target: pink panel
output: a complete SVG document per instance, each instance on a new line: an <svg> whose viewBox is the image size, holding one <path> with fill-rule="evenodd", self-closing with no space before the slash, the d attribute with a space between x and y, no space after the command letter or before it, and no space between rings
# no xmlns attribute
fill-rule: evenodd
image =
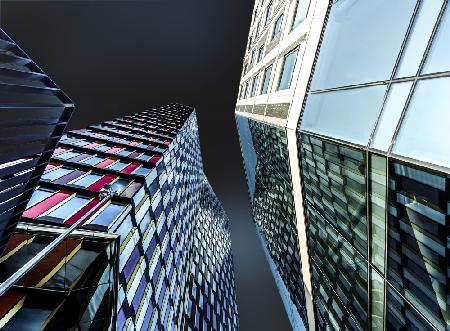
<svg viewBox="0 0 450 331"><path fill-rule="evenodd" d="M76 213L66 221L65 220L65 224L69 224L71 225L75 223L83 216L95 208L99 203L99 199L96 198L83 207Z"/></svg>
<svg viewBox="0 0 450 331"><path fill-rule="evenodd" d="M137 145L140 143L136 141L133 141L127 145L133 146Z"/></svg>
<svg viewBox="0 0 450 331"><path fill-rule="evenodd" d="M99 145L100 144L95 143L92 143L88 144L82 147L85 148L92 149Z"/></svg>
<svg viewBox="0 0 450 331"><path fill-rule="evenodd" d="M53 154L55 154L53 155L59 154L68 150L69 149L59 147L55 149Z"/></svg>
<svg viewBox="0 0 450 331"><path fill-rule="evenodd" d="M97 164L96 167L100 168L104 168L108 166L116 161L115 159L107 159Z"/></svg>
<svg viewBox="0 0 450 331"><path fill-rule="evenodd" d="M68 197L72 195L72 192L66 191L59 191L59 192L51 196L37 204L23 213L23 216L29 218L35 218L51 208L57 204L68 198Z"/></svg>
<svg viewBox="0 0 450 331"><path fill-rule="evenodd" d="M121 170L121 172L126 174L130 174L141 165L137 164L139 163L134 163L134 162L128 165L128 166Z"/></svg>
<svg viewBox="0 0 450 331"><path fill-rule="evenodd" d="M45 171L46 172L58 166L58 164L54 164L50 163L46 166Z"/></svg>
<svg viewBox="0 0 450 331"><path fill-rule="evenodd" d="M113 148L112 148L106 151L106 153L114 154L118 152L124 148L119 147L115 147Z"/></svg>
<svg viewBox="0 0 450 331"><path fill-rule="evenodd" d="M117 176L112 176L108 175L101 178L94 183L90 185L87 189L93 191L97 192L101 190L104 186L105 185L113 181L116 177Z"/></svg>
<svg viewBox="0 0 450 331"><path fill-rule="evenodd" d="M135 183L131 183L127 188L121 195L123 197L131 198L135 193L136 191L142 187L142 184L137 182L133 182Z"/></svg>

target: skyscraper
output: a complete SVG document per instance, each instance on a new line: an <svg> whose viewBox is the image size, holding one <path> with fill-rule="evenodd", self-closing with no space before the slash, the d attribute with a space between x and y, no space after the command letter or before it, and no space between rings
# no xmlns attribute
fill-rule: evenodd
<svg viewBox="0 0 450 331"><path fill-rule="evenodd" d="M34 189L73 111L73 103L4 31L0 29L0 106L1 110L0 123L0 253L4 250L9 238L21 216Z"/></svg>
<svg viewBox="0 0 450 331"><path fill-rule="evenodd" d="M180 104L172 104L71 132L62 138L25 211L18 230L5 255L0 258L0 272L8 277L15 268L26 262L33 248L42 235L35 227L39 227L49 232L83 220L80 228L65 241L60 253L53 251L45 258L51 260L51 272L35 267L19 282L25 289L14 287L7 294L8 304L0 317L0 326L7 326L18 330L30 318L38 327L67 329L78 326L86 329L149 330L167 329L218 330L234 330L238 328L238 320L228 219L203 172L196 118L194 109ZM60 294L61 299L46 303L42 302L46 288ZM113 196L105 202L101 195L109 191ZM64 319L69 309L75 312L70 319ZM32 278L25 286L21 283Z"/></svg>
<svg viewBox="0 0 450 331"><path fill-rule="evenodd" d="M258 97L238 100L237 119L255 223L273 260L280 255L282 263L275 264L280 272L292 249L284 242L293 231L286 231L289 220L278 215L285 210L297 212L290 214L297 224L298 254L302 281L296 285L305 290L305 300L296 306L308 329L326 330L446 330L450 328L448 272L450 199L449 194L450 154L448 146L448 97L450 60L445 56L450 50L450 15L447 1L433 1L343 0L330 2L323 15L305 34L306 50L301 61L292 66L293 75L285 76L285 65L280 73L279 86L287 76L294 91L286 122L276 122L266 113L269 106L259 105ZM274 89L268 89L267 103L281 98ZM319 37L312 42L312 31L320 29ZM295 293L284 280L291 298ZM306 321L302 312L304 306L309 313ZM262 108L266 109L263 118L257 111ZM314 7L311 0L307 18ZM281 63L290 63L288 54ZM243 77L244 83L251 72Z"/></svg>

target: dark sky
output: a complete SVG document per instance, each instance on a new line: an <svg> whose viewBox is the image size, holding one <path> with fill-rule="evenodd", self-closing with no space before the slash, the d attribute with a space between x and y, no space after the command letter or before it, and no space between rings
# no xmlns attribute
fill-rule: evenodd
<svg viewBox="0 0 450 331"><path fill-rule="evenodd" d="M205 171L231 220L236 280L241 330L290 330L288 321L250 218L248 200L238 139L234 119L234 108L253 5L253 1L239 0L172 0L126 1L3 1L1 3L1 26L74 101L76 109L69 128L78 128L171 102L178 102L194 106L197 110Z"/></svg>

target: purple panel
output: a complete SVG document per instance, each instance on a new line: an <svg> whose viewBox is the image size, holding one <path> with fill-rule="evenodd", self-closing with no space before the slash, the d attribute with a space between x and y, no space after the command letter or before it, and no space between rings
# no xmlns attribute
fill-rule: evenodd
<svg viewBox="0 0 450 331"><path fill-rule="evenodd" d="M66 184L71 181L85 174L85 172L80 170L76 170L66 175L61 177L53 182L53 183L58 184Z"/></svg>
<svg viewBox="0 0 450 331"><path fill-rule="evenodd" d="M135 268L140 257L140 255L137 245L134 250L129 259L124 267L123 272L124 275L126 280L128 281Z"/></svg>
<svg viewBox="0 0 450 331"><path fill-rule="evenodd" d="M74 162L78 162L91 156L92 155L85 154L81 154L79 155L74 157L70 159L69 160L69 161Z"/></svg>
<svg viewBox="0 0 450 331"><path fill-rule="evenodd" d="M132 302L135 312L137 312L144 293L145 288L147 284L146 280L145 275L143 275L140 282L138 289L136 291Z"/></svg>

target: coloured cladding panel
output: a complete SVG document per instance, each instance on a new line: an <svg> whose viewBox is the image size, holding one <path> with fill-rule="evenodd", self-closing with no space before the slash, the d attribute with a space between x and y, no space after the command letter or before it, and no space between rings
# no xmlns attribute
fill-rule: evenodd
<svg viewBox="0 0 450 331"><path fill-rule="evenodd" d="M118 235L117 289L114 293L116 329L121 330L133 330L183 329L189 327L194 330L213 329L238 329L238 323L228 219L209 185L203 172L195 113L192 108L177 104L172 104L83 129L69 132L63 137L25 211L23 221L51 226L69 226L88 213L93 215L83 222L82 229ZM107 203L100 204L99 193L107 184L116 192Z"/></svg>
<svg viewBox="0 0 450 331"><path fill-rule="evenodd" d="M4 249L9 237L13 232L40 177L71 115L74 106L72 102L51 80L4 31L0 29L0 106L1 110L0 133L0 253Z"/></svg>

